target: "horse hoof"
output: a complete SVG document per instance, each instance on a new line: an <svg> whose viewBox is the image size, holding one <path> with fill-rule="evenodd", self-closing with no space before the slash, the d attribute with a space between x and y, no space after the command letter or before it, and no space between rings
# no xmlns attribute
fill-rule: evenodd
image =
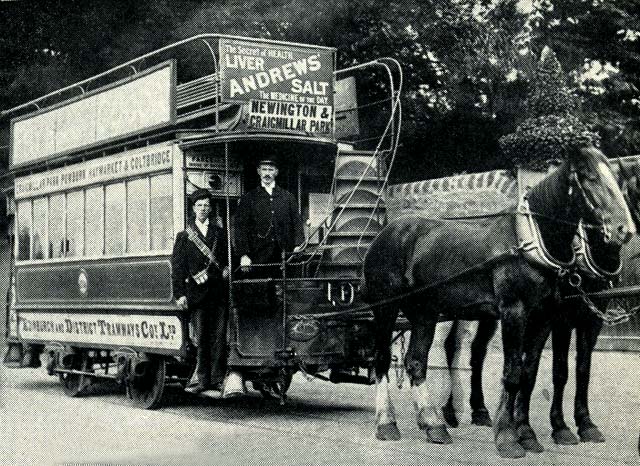
<svg viewBox="0 0 640 466"><path fill-rule="evenodd" d="M537 437L535 433L532 428L528 425L522 425L517 430L519 438L519 442L522 447L527 451L535 453L540 453L544 451L544 447L538 442Z"/></svg>
<svg viewBox="0 0 640 466"><path fill-rule="evenodd" d="M492 427L492 421L490 416L487 410L480 410L472 412L472 416L471 423L475 425L481 426Z"/></svg>
<svg viewBox="0 0 640 466"><path fill-rule="evenodd" d="M579 442L576 436L566 427L556 430L552 433L552 437L555 443L561 445L577 445Z"/></svg>
<svg viewBox="0 0 640 466"><path fill-rule="evenodd" d="M514 459L526 457L526 451L520 443L516 442L505 442L497 445L496 446L498 453L502 458L510 458Z"/></svg>
<svg viewBox="0 0 640 466"><path fill-rule="evenodd" d="M387 423L389 424L377 425L376 436L377 440L390 441L396 441L401 439L401 435L395 423Z"/></svg>
<svg viewBox="0 0 640 466"><path fill-rule="evenodd" d="M431 443L440 444L452 444L452 439L445 425L439 425L437 426L429 426L424 428L427 437L427 441Z"/></svg>
<svg viewBox="0 0 640 466"><path fill-rule="evenodd" d="M605 437L599 430L596 426L591 426L583 430L578 430L578 434L581 442L604 443L605 441Z"/></svg>
<svg viewBox="0 0 640 466"><path fill-rule="evenodd" d="M452 406L448 405L444 407L443 406L442 410L444 418L446 422L449 426L453 428L457 428L459 426L459 422L456 416L455 410Z"/></svg>

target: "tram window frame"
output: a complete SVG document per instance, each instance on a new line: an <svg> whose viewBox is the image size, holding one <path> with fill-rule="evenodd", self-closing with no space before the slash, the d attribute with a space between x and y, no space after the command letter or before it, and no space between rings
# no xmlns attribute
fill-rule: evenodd
<svg viewBox="0 0 640 466"><path fill-rule="evenodd" d="M175 228L173 215L174 189L173 173L169 171L161 171L141 176L122 179L112 182L89 185L78 189L50 193L46 195L18 200L16 204L16 233L15 256L17 264L63 262L166 255L171 254L175 235ZM128 251L128 183L137 180L144 180L145 190L145 235L143 251ZM121 217L118 236L122 247L118 253L108 253L106 233L107 229L107 193L110 187L120 185L123 189L114 197L119 201L120 207L118 214ZM76 238L82 242L78 255L69 255L69 196L81 192L82 204L79 215L83 232L76 232ZM61 197L63 200L62 257L53 257L54 245L50 244L51 234L50 223L52 198ZM46 209L44 254L42 258L34 258L34 202L44 202ZM87 225L87 217L96 213L102 218L97 222L101 227L99 233L100 252L88 253L87 234L92 232ZM87 192L92 190L101 190L100 201L92 210L87 203ZM167 207L168 211L152 213L152 193L155 185L158 190L154 200L158 203L155 210ZM163 225L151 225L152 219L164 221ZM21 237L20 232L25 219L29 221ZM152 249L155 244L164 245L164 248ZM24 238L28 239L28 251L24 246ZM151 237L158 234L157 242ZM23 256L26 251L29 257ZM160 180L155 183L152 179Z"/></svg>
<svg viewBox="0 0 640 466"><path fill-rule="evenodd" d="M85 188L66 192L65 213L65 258L69 258L75 260L84 258L85 226ZM77 193L79 197L77 206L73 206L70 201ZM81 227L79 232L77 229L70 228L70 222L75 223ZM32 256L32 260L36 260Z"/></svg>
<svg viewBox="0 0 640 466"><path fill-rule="evenodd" d="M150 239L149 248L150 252L159 251L163 251L172 252L174 240L173 175L171 172L153 174L149 176L149 235ZM165 246L154 249L154 245L158 242ZM154 193L162 193L162 188L165 188L164 195L154 196ZM157 204L157 209L154 209L154 199ZM160 187L154 191L154 186Z"/></svg>
<svg viewBox="0 0 640 466"><path fill-rule="evenodd" d="M130 255L135 254L148 253L150 248L150 176L144 176L127 179L125 186L125 195L126 199L125 206L125 253ZM142 195L143 212L132 213L132 201L138 201ZM135 192L130 188L138 183L143 188L143 192L136 192L131 197L130 193ZM132 222L132 218L139 219L139 213L144 214L144 222ZM130 225L136 225L136 228L131 228ZM136 232L140 235L135 236Z"/></svg>
<svg viewBox="0 0 640 466"><path fill-rule="evenodd" d="M63 193L54 193L48 196L48 209L47 213L48 225L47 235L48 241L48 250L47 259L60 259L65 257L66 249L65 245L66 235L66 193L62 192ZM58 198L60 201L60 216L58 217L52 215L52 206ZM61 233L58 235L52 234L52 225L60 229L55 233Z"/></svg>
<svg viewBox="0 0 640 466"><path fill-rule="evenodd" d="M85 188L84 225L84 258L102 258L105 254L105 184L88 186ZM89 193L99 193L99 199L97 203L89 202L90 197ZM96 219L95 215L99 215L98 222L90 223L89 218L92 222ZM95 235L96 231L98 231L98 235ZM96 208L91 209L92 205ZM97 225L98 229L94 229ZM91 244L91 252L89 246Z"/></svg>
<svg viewBox="0 0 640 466"><path fill-rule="evenodd" d="M105 227L103 235L104 249L105 256L110 257L121 257L125 255L126 249L125 239L126 237L126 188L125 179L117 182L105 184L104 209L104 221ZM109 206L107 201L111 199L111 191L119 188L123 188L119 194L117 191L114 200L120 200L121 212L115 212L115 216L112 220L112 214L110 214ZM114 252L115 243L110 242L111 238L107 238L107 230L110 234L113 230L114 239L120 238L119 248ZM116 227L112 229L107 229L107 225L115 225ZM120 217L120 223L116 223L118 214ZM119 236L115 236L120 230ZM117 202L112 205L117 206Z"/></svg>
<svg viewBox="0 0 640 466"><path fill-rule="evenodd" d="M48 216L48 197L41 197L33 199L31 210L32 217L31 228L31 248L30 257L34 260L42 260L46 258L48 254L48 233L49 227Z"/></svg>
<svg viewBox="0 0 640 466"><path fill-rule="evenodd" d="M27 261L31 259L31 246L32 212L32 199L27 199L18 201L16 206L17 210L16 217L16 261ZM21 234L21 228L23 227L21 219L23 216L23 220L28 220L26 227L26 235ZM26 249L25 250L24 240L25 236L27 241ZM27 257L25 259L21 253L26 252ZM24 210L28 207L28 211Z"/></svg>

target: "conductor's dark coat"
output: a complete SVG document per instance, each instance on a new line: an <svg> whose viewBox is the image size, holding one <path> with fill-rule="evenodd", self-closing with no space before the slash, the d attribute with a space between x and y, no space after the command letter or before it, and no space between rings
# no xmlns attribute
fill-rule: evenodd
<svg viewBox="0 0 640 466"><path fill-rule="evenodd" d="M177 299L182 296L186 296L189 307L198 306L208 297L223 299L226 295L221 268L227 265L227 256L226 235L223 229L219 228L214 221L210 220L206 237L203 236L192 219L189 224L208 247L212 247L215 238L217 237L215 256L220 268L212 264L208 268L209 280L201 285L195 283L193 276L204 269L209 261L189 238L186 231L180 232L177 236L172 257L173 296ZM213 292L216 296L207 295Z"/></svg>
<svg viewBox="0 0 640 466"><path fill-rule="evenodd" d="M246 193L241 199L236 213L235 230L235 246L238 256L248 255L254 262L260 263L266 251L271 251L274 241L282 251L290 252L304 241L304 232L295 197L291 193L275 185L272 196L261 186Z"/></svg>

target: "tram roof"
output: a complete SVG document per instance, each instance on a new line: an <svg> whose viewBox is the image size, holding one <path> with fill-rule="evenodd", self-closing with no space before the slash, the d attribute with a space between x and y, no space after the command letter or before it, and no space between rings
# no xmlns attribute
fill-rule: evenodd
<svg viewBox="0 0 640 466"><path fill-rule="evenodd" d="M184 139L186 144L248 140L287 141L326 144L337 144L334 131L335 48L266 39L216 34L202 34L165 46L91 77L2 112L0 117L11 117L10 169L19 172L87 157L113 147L134 144L142 140ZM195 77L178 50L196 46L211 62L197 61L201 71L204 63L209 68Z"/></svg>

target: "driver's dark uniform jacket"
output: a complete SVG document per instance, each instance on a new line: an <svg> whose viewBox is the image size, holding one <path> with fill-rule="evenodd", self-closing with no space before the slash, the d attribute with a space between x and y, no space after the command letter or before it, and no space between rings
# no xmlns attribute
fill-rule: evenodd
<svg viewBox="0 0 640 466"><path fill-rule="evenodd" d="M194 330L197 353L196 378L192 378L190 385L197 383L204 386L215 385L223 382L226 371L226 325L227 321L226 290L225 283L222 277L222 270L227 264L227 245L225 232L211 220L205 237L191 219L188 226L209 249L214 248L213 261L203 253L189 236L188 229L179 233L176 239L172 256L173 295L177 299L185 295ZM208 279L204 284L197 284L193 277L207 269Z"/></svg>
<svg viewBox="0 0 640 466"><path fill-rule="evenodd" d="M275 185L271 196L261 185L246 193L241 199L236 212L235 231L235 251L239 257L246 255L256 264L262 263L279 262L281 251L292 252L295 247L303 242L304 238L303 226L298 210L297 201L291 193Z"/></svg>

